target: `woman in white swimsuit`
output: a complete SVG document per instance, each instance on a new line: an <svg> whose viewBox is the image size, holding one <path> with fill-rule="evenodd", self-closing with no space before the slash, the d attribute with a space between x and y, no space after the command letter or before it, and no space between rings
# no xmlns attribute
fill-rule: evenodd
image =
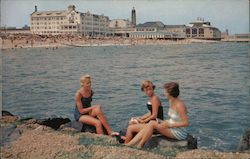
<svg viewBox="0 0 250 159"><path fill-rule="evenodd" d="M189 122L187 114L187 109L184 103L179 97L179 87L178 83L172 82L168 83L167 82L164 86L165 91L164 93L166 97L169 101L170 105L169 109L168 114L170 118L167 120L159 122L153 120L146 124L140 132L128 143L125 144L129 146L134 146L141 147L150 139L154 131L154 130L163 135L169 138L173 138L179 140L185 140L188 134L186 130L186 128L189 124Z"/></svg>

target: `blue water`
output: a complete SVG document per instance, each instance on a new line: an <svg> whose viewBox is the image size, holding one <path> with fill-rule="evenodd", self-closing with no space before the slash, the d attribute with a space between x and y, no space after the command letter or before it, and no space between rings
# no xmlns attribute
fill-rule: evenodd
<svg viewBox="0 0 250 159"><path fill-rule="evenodd" d="M111 126L114 130L118 131L126 127L127 122L131 116L141 115L147 112L146 105L147 98L140 90L140 84L142 80L147 79L152 80L156 86L156 92L160 97L164 107L165 118L167 115L168 103L164 96L162 87L165 82L176 81L180 83L181 98L184 100L188 108L188 113L191 124L189 130L198 140L199 148L223 150L235 150L239 142L241 135L246 128L250 126L249 96L250 92L249 71L249 58L248 49L249 47L247 43L219 43L217 44L200 44L178 45L152 46L118 46L96 47L68 48L61 48L56 50L39 48L35 49L6 50L2 51L3 109L7 110L22 117L29 117L42 118L56 115L57 116L68 117L73 120L74 100L75 91L80 88L79 79L82 74L89 73L93 78L92 85L95 93L93 104L101 104Z"/></svg>

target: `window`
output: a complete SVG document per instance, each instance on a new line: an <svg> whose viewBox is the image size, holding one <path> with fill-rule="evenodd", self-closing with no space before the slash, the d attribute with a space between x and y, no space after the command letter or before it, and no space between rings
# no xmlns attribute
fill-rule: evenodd
<svg viewBox="0 0 250 159"><path fill-rule="evenodd" d="M197 34L197 29L195 28L192 29L192 34Z"/></svg>

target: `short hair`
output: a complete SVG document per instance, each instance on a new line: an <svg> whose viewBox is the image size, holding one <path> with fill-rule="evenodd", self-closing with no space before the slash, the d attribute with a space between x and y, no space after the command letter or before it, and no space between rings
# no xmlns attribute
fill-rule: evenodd
<svg viewBox="0 0 250 159"><path fill-rule="evenodd" d="M90 80L91 78L92 77L88 74L86 74L80 77L80 82L81 88L83 85L83 84L86 80Z"/></svg>
<svg viewBox="0 0 250 159"><path fill-rule="evenodd" d="M178 97L180 93L179 88L179 84L175 82L171 82L164 84L164 86L165 90L166 89L169 94L170 95L176 98Z"/></svg>
<svg viewBox="0 0 250 159"><path fill-rule="evenodd" d="M141 85L141 91L144 91L145 88L152 87L154 91L155 88L155 84L154 86L153 83L151 81L147 80L143 80L142 84Z"/></svg>

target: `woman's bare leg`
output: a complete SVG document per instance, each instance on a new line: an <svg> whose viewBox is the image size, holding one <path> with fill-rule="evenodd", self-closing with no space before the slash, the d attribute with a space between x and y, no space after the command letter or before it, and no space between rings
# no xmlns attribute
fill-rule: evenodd
<svg viewBox="0 0 250 159"><path fill-rule="evenodd" d="M80 122L85 123L89 125L91 125L95 126L97 134L104 134L103 131L102 127L102 123L97 119L91 116L87 115L82 115L79 120Z"/></svg>
<svg viewBox="0 0 250 159"><path fill-rule="evenodd" d="M141 139L137 146L140 147L141 147L150 139L152 135L154 130L156 130L161 134L167 137L172 138L173 138L173 136L169 128L164 127L155 121L150 121L150 122L147 126L146 128L145 126L145 130Z"/></svg>
<svg viewBox="0 0 250 159"><path fill-rule="evenodd" d="M101 109L101 106L99 105L97 106L92 110L90 115L95 117L96 115L104 127L107 131L108 135L111 135L112 134L112 130L108 123L106 118L104 114Z"/></svg>
<svg viewBox="0 0 250 159"><path fill-rule="evenodd" d="M142 130L145 125L146 124L132 124L128 126L126 134L125 144L130 142L134 135L134 133L137 133Z"/></svg>
<svg viewBox="0 0 250 159"><path fill-rule="evenodd" d="M128 146L133 146L138 145L138 144L142 138L144 134L145 133L146 133L148 125L147 123L146 126L145 124L142 130L141 128L141 132L140 130L138 134L137 132L137 135L129 142L125 144Z"/></svg>

